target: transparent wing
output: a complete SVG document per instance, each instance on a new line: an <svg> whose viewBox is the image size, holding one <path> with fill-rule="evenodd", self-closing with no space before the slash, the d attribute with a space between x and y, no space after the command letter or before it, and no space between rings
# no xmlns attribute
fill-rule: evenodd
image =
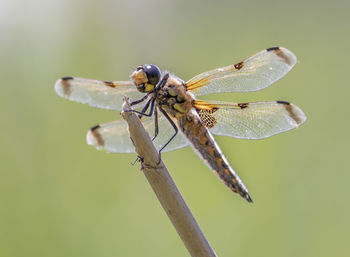
<svg viewBox="0 0 350 257"><path fill-rule="evenodd" d="M138 92L136 88L131 81L121 81L113 82L80 78L66 77L58 80L55 85L55 92L62 97L75 101L82 103L86 103L91 106L101 108L113 110L120 110L123 103L123 96L128 96L132 100L137 100L143 97L145 95L139 92Z"/></svg>
<svg viewBox="0 0 350 257"><path fill-rule="evenodd" d="M306 116L300 108L290 103L281 101L246 103L241 103L237 104L220 102L220 103L196 101L194 104L202 121L210 130L213 134L229 136L244 139L262 139L297 127L306 121Z"/></svg>
<svg viewBox="0 0 350 257"><path fill-rule="evenodd" d="M197 75L186 83L187 89L197 95L204 95L213 93L234 92L243 92L256 91L265 88L281 78L289 72L296 63L296 57L292 52L285 48L281 47L272 47L258 53L245 60L230 66L219 68Z"/></svg>
<svg viewBox="0 0 350 257"><path fill-rule="evenodd" d="M104 149L108 152L115 153L135 153L135 149L133 145L129 136L127 124L124 120L115 121L98 125L90 129L87 134L87 144L95 146L98 150ZM174 132L175 132L173 128L163 115L160 115L158 121L159 128L159 132L157 138L153 141L157 149L160 149L170 138ZM186 138L179 132L177 135L162 152L166 152L181 148L187 146L188 142ZM153 118L143 117L142 122L145 128L149 134L151 138L154 136L155 127Z"/></svg>

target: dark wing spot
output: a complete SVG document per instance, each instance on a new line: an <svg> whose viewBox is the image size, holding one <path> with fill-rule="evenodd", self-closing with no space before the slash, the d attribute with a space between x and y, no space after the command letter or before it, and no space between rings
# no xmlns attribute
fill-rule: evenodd
<svg viewBox="0 0 350 257"><path fill-rule="evenodd" d="M286 101L277 101L277 103L282 104L289 105L290 103Z"/></svg>
<svg viewBox="0 0 350 257"><path fill-rule="evenodd" d="M97 125L95 126L90 129L92 132L97 129L101 127L100 125Z"/></svg>
<svg viewBox="0 0 350 257"><path fill-rule="evenodd" d="M238 103L238 106L242 109L244 109L248 107L249 103Z"/></svg>
<svg viewBox="0 0 350 257"><path fill-rule="evenodd" d="M104 142L103 137L102 139L100 132L99 134L98 130L100 127L100 125L97 125L95 126L90 129L91 133L95 139L96 141L96 146L101 147L105 146L104 145Z"/></svg>
<svg viewBox="0 0 350 257"><path fill-rule="evenodd" d="M71 87L70 80L73 80L73 77L65 77L61 78L61 83L63 91L63 94L66 96L70 96L71 92Z"/></svg>
<svg viewBox="0 0 350 257"><path fill-rule="evenodd" d="M292 65L292 62L288 56L278 47L272 47L265 50L270 51L274 51L274 53L282 59L283 59L283 61L289 65Z"/></svg>
<svg viewBox="0 0 350 257"><path fill-rule="evenodd" d="M296 114L294 109L293 105L288 102L284 101L277 101L278 102L276 103L283 104L289 115L297 124L301 124L302 122L301 118Z"/></svg>
<svg viewBox="0 0 350 257"><path fill-rule="evenodd" d="M244 62L242 61L238 63L233 66L238 70L239 70L244 66Z"/></svg>
<svg viewBox="0 0 350 257"><path fill-rule="evenodd" d="M281 49L277 46L275 47L268 48L265 50L270 51L275 51Z"/></svg>
<svg viewBox="0 0 350 257"><path fill-rule="evenodd" d="M61 78L63 81L68 80L73 80L73 77L68 77L70 76Z"/></svg>
<svg viewBox="0 0 350 257"><path fill-rule="evenodd" d="M115 84L112 82L108 81L104 81L105 85L111 87L115 88Z"/></svg>

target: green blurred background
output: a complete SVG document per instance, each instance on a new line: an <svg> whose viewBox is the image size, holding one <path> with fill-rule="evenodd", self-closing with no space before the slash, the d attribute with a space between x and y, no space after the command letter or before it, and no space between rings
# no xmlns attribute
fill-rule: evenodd
<svg viewBox="0 0 350 257"><path fill-rule="evenodd" d="M76 76L108 80L126 80L134 67L144 63L153 63L173 72L185 80L206 70L235 63L265 48L280 45L292 50L300 61L289 74L270 88L255 93L218 95L205 98L237 102L243 101L282 100L291 101L303 109L309 119L301 128L263 140L254 141L217 137L218 142L232 166L236 169L247 186L255 202L250 204L228 190L201 161L191 149L187 148L164 154L163 158L184 197L218 256L350 256L349 244L349 178L349 109L347 101L350 90L348 79L349 50L349 1L343 1L164 1L67 1L35 1L3 0L0 4L0 115L1 119L0 148L0 257L79 256L188 256L187 252L139 168L139 164L130 166L136 155L110 154L96 150L84 142L87 129L98 123L120 119L119 113L96 109L60 98L54 92L54 81L63 76Z"/></svg>

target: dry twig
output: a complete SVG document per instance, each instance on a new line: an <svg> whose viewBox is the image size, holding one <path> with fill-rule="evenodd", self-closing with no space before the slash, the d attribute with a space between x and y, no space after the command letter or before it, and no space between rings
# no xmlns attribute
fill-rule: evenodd
<svg viewBox="0 0 350 257"><path fill-rule="evenodd" d="M147 132L146 132L139 119L135 113L130 112L131 108L127 99L125 99L122 112L123 118L128 122L130 136L135 146L135 150L142 160L142 164L141 168L156 195L179 235L191 255L197 257L212 257L216 256L214 250L212 249L191 212L177 188L167 169L162 161L158 164L158 152L154 146Z"/></svg>

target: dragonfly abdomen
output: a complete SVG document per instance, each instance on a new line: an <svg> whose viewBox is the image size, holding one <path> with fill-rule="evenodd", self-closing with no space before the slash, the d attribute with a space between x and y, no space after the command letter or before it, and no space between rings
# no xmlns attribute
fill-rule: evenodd
<svg viewBox="0 0 350 257"><path fill-rule="evenodd" d="M234 192L239 194L249 202L253 202L246 188L238 176L229 164L225 157L216 143L213 137L207 128L201 123L200 119L196 113L191 112L186 115L182 117L178 120L180 129L191 143L192 146L197 153L206 163L229 188Z"/></svg>

